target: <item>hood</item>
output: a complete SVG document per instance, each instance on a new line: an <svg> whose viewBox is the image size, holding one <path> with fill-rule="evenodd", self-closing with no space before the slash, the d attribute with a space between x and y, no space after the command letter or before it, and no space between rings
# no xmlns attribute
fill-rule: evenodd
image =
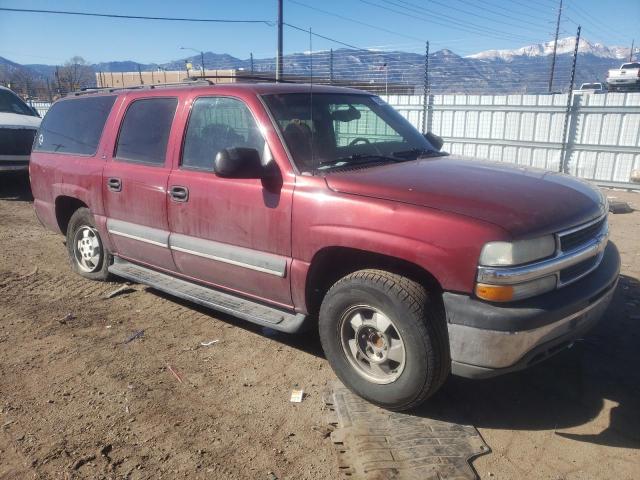
<svg viewBox="0 0 640 480"><path fill-rule="evenodd" d="M39 126L42 119L38 117L32 116L13 113L4 112L0 112L0 128L14 128L21 129L25 128L38 129Z"/></svg>
<svg viewBox="0 0 640 480"><path fill-rule="evenodd" d="M605 199L597 188L584 181L566 175L533 168L507 164L465 159L457 156L443 156L434 158L328 174L325 178L329 188L342 193L366 196L447 211L495 224L503 228L517 238L531 237L559 231L586 222L603 214L605 210Z"/></svg>

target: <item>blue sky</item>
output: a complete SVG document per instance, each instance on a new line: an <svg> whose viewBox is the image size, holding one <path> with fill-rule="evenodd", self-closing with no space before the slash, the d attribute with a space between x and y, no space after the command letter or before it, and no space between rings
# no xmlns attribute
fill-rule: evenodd
<svg viewBox="0 0 640 480"><path fill-rule="evenodd" d="M554 30L557 0L322 0L284 0L285 21L346 43L362 47L423 52L425 40L431 40L432 49L448 48L462 55L493 48L514 48L551 39ZM257 58L274 56L276 44L276 28L263 24L207 24L113 19L18 13L0 11L0 56L21 63L61 63L72 56L79 55L92 62L115 60L132 60L144 63L160 63L188 56L178 48L184 46L247 58L251 51ZM0 0L0 7L79 11L133 15L239 19L276 20L276 0L242 0L224 1L202 0L163 1L137 0L114 0L107 2L72 0ZM593 42L629 46L633 37L640 44L640 0L565 0L565 15L561 27L561 37L574 35L577 22L582 24L584 37ZM309 50L309 35L286 27L285 32L285 53ZM341 45L314 37L313 50L342 47Z"/></svg>

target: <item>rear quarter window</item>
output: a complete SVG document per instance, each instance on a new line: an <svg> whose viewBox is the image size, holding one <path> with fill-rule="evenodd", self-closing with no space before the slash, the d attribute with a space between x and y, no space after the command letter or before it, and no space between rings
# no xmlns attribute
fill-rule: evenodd
<svg viewBox="0 0 640 480"><path fill-rule="evenodd" d="M95 155L105 123L117 96L100 96L58 101L48 111L40 126L34 145L34 151L74 154L81 155Z"/></svg>

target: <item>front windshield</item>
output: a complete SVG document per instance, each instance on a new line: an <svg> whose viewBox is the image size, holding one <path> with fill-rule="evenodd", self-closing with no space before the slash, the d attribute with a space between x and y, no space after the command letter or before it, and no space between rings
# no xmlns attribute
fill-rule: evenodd
<svg viewBox="0 0 640 480"><path fill-rule="evenodd" d="M431 144L401 115L378 97L364 94L320 93L288 93L262 96L278 124L288 148L300 172L322 171L343 168L357 164L412 160L425 155L437 153Z"/></svg>
<svg viewBox="0 0 640 480"><path fill-rule="evenodd" d="M0 89L0 112L5 113L9 113L20 114L24 115L35 116L34 112L17 96L11 92L6 90Z"/></svg>

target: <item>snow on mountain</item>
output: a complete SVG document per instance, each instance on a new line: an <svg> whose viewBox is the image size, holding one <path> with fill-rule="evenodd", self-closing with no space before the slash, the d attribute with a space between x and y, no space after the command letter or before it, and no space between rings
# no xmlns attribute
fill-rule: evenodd
<svg viewBox="0 0 640 480"><path fill-rule="evenodd" d="M506 61L510 61L517 57L537 57L551 55L553 52L554 41L541 43L510 50L489 50L470 55L465 58L483 60L493 60L500 59ZM581 37L578 50L580 54L590 54L598 57L614 59L621 59L628 58L629 54L629 48L615 46L609 47L600 43L591 43L587 40ZM558 40L557 49L557 54L572 54L575 47L575 37L569 37Z"/></svg>

